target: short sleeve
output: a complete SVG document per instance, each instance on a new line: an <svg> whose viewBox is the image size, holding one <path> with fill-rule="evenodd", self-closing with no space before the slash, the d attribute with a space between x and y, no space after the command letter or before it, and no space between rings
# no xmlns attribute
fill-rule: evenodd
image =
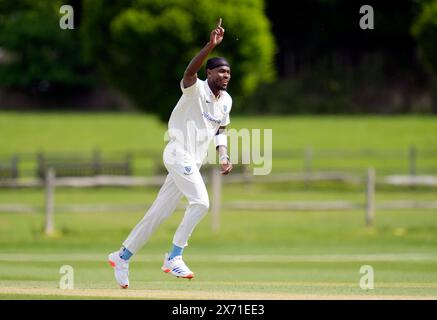
<svg viewBox="0 0 437 320"><path fill-rule="evenodd" d="M180 82L180 87L183 94L190 97L198 95L200 91L199 88L202 83L202 81L201 80L197 78L196 82L192 85L190 87L184 88L183 83L183 78Z"/></svg>
<svg viewBox="0 0 437 320"><path fill-rule="evenodd" d="M223 122L221 125L222 126L226 126L230 124L230 118L229 113L225 115Z"/></svg>

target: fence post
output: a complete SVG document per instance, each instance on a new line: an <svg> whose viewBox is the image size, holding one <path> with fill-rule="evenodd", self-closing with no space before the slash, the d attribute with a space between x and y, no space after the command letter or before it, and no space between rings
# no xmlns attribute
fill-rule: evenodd
<svg viewBox="0 0 437 320"><path fill-rule="evenodd" d="M214 166L212 166L211 173L211 177L212 199L211 204L212 226L212 231L216 233L219 231L220 225L220 218L221 198L222 178L220 173L218 169Z"/></svg>
<svg viewBox="0 0 437 320"><path fill-rule="evenodd" d="M250 182L251 184L251 179L252 177L250 171L249 165L247 164L242 164L242 170L244 185L245 189L247 190Z"/></svg>
<svg viewBox="0 0 437 320"><path fill-rule="evenodd" d="M417 150L415 146L413 144L409 149L409 174L412 175L416 175L417 171Z"/></svg>
<svg viewBox="0 0 437 320"><path fill-rule="evenodd" d="M101 153L99 149L95 149L93 152L93 163L94 175L99 175L102 173L101 170Z"/></svg>
<svg viewBox="0 0 437 320"><path fill-rule="evenodd" d="M304 153L304 166L305 180L304 184L306 188L309 187L310 181L310 176L312 171L313 151L311 147L306 147Z"/></svg>
<svg viewBox="0 0 437 320"><path fill-rule="evenodd" d="M48 168L46 172L45 183L46 193L46 197L45 220L45 226L44 230L46 235L50 235L54 233L54 203L55 181L55 172L53 168Z"/></svg>
<svg viewBox="0 0 437 320"><path fill-rule="evenodd" d="M375 172L374 168L368 168L367 173L367 177L366 181L367 185L366 192L366 226L369 227L373 226L374 219L375 201Z"/></svg>
<svg viewBox="0 0 437 320"><path fill-rule="evenodd" d="M11 160L11 178L13 179L17 179L19 175L18 172L18 155L14 155Z"/></svg>
<svg viewBox="0 0 437 320"><path fill-rule="evenodd" d="M38 178L43 179L44 179L44 175L46 174L45 169L45 160L44 153L41 151L39 151L36 156L37 164L37 174Z"/></svg>
<svg viewBox="0 0 437 320"><path fill-rule="evenodd" d="M125 163L125 174L129 176L131 176L133 173L132 167L131 163L133 158L133 153L130 151L129 150L126 154Z"/></svg>

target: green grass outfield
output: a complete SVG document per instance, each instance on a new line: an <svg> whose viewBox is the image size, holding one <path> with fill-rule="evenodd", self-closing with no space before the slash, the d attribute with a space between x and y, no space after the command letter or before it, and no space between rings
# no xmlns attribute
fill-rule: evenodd
<svg viewBox="0 0 437 320"><path fill-rule="evenodd" d="M167 125L150 116L142 114L94 113L28 113L0 112L0 153L29 152L41 150L84 151L99 147L103 150L119 150L125 148L149 148L160 152L164 143L163 138ZM310 145L316 148L342 148L349 149L372 148L382 149L393 148L406 148L413 144L420 148L437 147L437 118L429 115L424 116L259 116L232 116L230 128L273 129L273 149L302 148Z"/></svg>
<svg viewBox="0 0 437 320"><path fill-rule="evenodd" d="M222 215L220 233L211 233L209 216L203 220L194 233L185 254L186 260L197 275L193 281L172 278L160 270L163 254L170 245L171 237L182 214L179 210L175 216L166 221L140 253L133 258L131 266L131 288L127 290L118 289L106 259L107 253L117 249L129 230L143 213L106 213L84 214L61 213L56 216L57 234L51 238L42 235L43 216L38 214L1 214L0 233L0 298L15 299L42 298L46 299L71 298L75 299L114 298L139 299L437 299L437 255L435 251L437 244L437 220L434 211L417 215L412 212L382 212L374 228L364 228L361 212L331 212L327 213L309 212L227 212ZM74 269L75 290L59 290L60 275L59 270L62 265L71 265ZM362 265L371 265L374 269L374 290L362 290L359 286Z"/></svg>
<svg viewBox="0 0 437 320"><path fill-rule="evenodd" d="M170 247L173 234L184 212L179 210L157 230L147 245L133 258L131 266L131 288L127 290L118 289L106 259L107 254L117 249L157 194L158 188L135 188L56 189L55 235L48 237L43 234L44 216L44 191L40 189L0 189L0 205L26 205L35 209L33 213L0 212L0 299L437 299L437 209L376 210L374 227L365 227L363 210L335 211L253 211L224 209L220 217L220 232L211 232L211 215L206 216L195 231L185 252L185 259L197 277L191 281L173 278L160 271L163 255ZM77 114L0 112L0 156L16 153L29 155L39 150L88 152L97 147L104 151L149 149L160 153L164 145L163 136L166 126L149 116L134 114ZM406 150L414 144L419 150L437 148L437 119L432 117L337 117L232 117L233 128L272 128L274 150L302 149L309 145L316 149L347 149ZM314 183L308 188L301 183L277 183L266 185L228 185L223 192L223 205L235 201L315 201L345 200L360 204L364 203L364 186L333 183ZM363 170L369 165L396 171L407 168L406 156L398 159L358 159L336 158L315 162L316 167L353 167ZM437 201L436 188L399 188L377 187L376 202L408 200L419 201ZM75 290L59 290L60 268L63 264L74 267ZM129 210L76 213L69 210L69 206L104 205L133 207ZM362 290L359 286L361 276L359 268L368 264L374 268L374 290ZM302 159L274 159L274 164L288 170L302 169ZM431 157L419 158L419 168L432 167L436 161ZM137 171L141 171L146 165L138 164Z"/></svg>

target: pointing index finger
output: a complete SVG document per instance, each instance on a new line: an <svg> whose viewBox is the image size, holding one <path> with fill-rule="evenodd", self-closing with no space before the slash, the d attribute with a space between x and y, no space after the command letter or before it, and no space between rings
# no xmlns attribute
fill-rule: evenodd
<svg viewBox="0 0 437 320"><path fill-rule="evenodd" d="M221 27L222 19L223 18L219 18L219 20L217 24L217 28L220 27Z"/></svg>

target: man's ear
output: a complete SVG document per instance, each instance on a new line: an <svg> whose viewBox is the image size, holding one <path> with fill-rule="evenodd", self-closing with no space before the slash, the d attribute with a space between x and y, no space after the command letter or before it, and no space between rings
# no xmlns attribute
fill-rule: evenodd
<svg viewBox="0 0 437 320"><path fill-rule="evenodd" d="M206 69L207 77L208 79L211 75L212 74L210 69Z"/></svg>

